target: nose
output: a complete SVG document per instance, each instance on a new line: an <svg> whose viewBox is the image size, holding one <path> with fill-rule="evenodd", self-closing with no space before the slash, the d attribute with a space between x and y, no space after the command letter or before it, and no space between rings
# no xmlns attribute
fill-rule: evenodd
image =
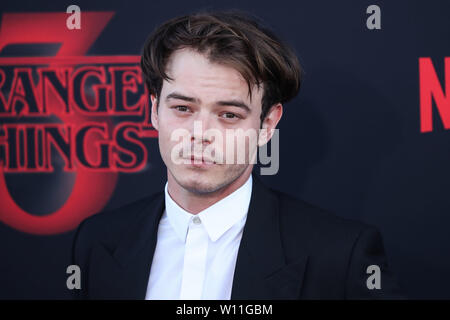
<svg viewBox="0 0 450 320"><path fill-rule="evenodd" d="M193 122L191 128L191 143L198 145L207 145L213 142L213 137L208 134L208 130L212 124L211 116L208 111L203 111L198 113Z"/></svg>

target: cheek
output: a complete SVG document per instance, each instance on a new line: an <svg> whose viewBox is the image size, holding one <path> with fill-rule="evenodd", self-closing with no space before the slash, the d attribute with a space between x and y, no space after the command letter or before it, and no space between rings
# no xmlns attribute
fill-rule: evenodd
<svg viewBox="0 0 450 320"><path fill-rule="evenodd" d="M250 147L252 149L257 145L259 132L258 128L253 127L244 129L245 134L237 134L237 135L235 139L236 148L239 150L248 152Z"/></svg>
<svg viewBox="0 0 450 320"><path fill-rule="evenodd" d="M164 109L160 111L158 124L159 126L158 134L161 138L162 141L168 142L171 140L171 136L174 131L178 128L180 128L180 124L172 117L168 111Z"/></svg>
<svg viewBox="0 0 450 320"><path fill-rule="evenodd" d="M171 140L171 138L172 130L165 124L163 125L162 126L160 122L160 127L158 131L158 138L160 153L164 160L168 160L167 156L168 157L170 157L170 155L172 147L176 142Z"/></svg>
<svg viewBox="0 0 450 320"><path fill-rule="evenodd" d="M187 145L190 148L189 138L186 138L187 131L178 127L174 127L164 124L166 125L162 126L158 136L159 142L159 147L161 155L164 161L168 166L172 166L173 161L178 161Z"/></svg>
<svg viewBox="0 0 450 320"><path fill-rule="evenodd" d="M189 125L187 121L173 115L169 111L165 111L167 112L162 113L159 119L159 130L166 141L170 141L172 136L176 136L185 135L189 132L188 129Z"/></svg>

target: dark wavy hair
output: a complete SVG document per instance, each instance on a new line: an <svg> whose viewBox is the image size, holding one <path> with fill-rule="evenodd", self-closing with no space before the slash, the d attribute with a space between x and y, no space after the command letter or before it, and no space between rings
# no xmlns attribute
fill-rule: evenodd
<svg viewBox="0 0 450 320"><path fill-rule="evenodd" d="M191 48L205 55L209 61L229 66L237 70L243 77L248 85L250 98L252 86L256 84L259 88L263 84L261 123L265 118L271 106L277 103L284 103L297 96L301 83L303 70L296 56L291 48L285 44L270 31L255 19L244 13L233 11L231 12L204 12L187 15L169 20L154 30L145 43L141 59L141 66L149 93L159 97L161 92L163 80L173 80L166 74L166 65L172 53L178 49Z"/></svg>

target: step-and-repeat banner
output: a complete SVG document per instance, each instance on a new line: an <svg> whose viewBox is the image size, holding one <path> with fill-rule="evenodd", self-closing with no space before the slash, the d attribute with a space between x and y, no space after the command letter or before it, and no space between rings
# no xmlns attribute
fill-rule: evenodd
<svg viewBox="0 0 450 320"><path fill-rule="evenodd" d="M71 298L66 282L74 230L86 218L100 211L115 208L161 190L168 177L158 149L158 132L152 127L147 92L140 67L140 55L145 39L154 28L170 18L202 10L238 9L258 17L295 50L304 69L304 80L299 96L285 105L283 117L279 125L279 169L276 174L261 176L267 185L324 208L339 216L369 223L381 229L390 265L409 298L450 298L450 117L450 5L446 1L244 1L210 4L203 1L81 1L65 4L53 1L18 1L0 4L0 299Z"/></svg>

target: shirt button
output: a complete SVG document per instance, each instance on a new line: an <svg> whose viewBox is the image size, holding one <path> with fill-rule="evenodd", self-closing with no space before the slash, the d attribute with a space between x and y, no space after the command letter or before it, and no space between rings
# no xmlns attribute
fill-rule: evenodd
<svg viewBox="0 0 450 320"><path fill-rule="evenodd" d="M201 224L201 221L199 217L195 216L193 219L193 223L197 225Z"/></svg>

